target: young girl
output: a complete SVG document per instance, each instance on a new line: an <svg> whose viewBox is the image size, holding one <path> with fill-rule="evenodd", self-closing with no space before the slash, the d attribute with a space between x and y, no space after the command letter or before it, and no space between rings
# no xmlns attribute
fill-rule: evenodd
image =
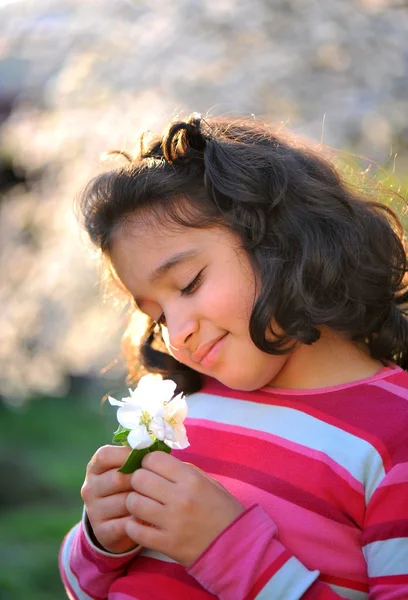
<svg viewBox="0 0 408 600"><path fill-rule="evenodd" d="M68 596L76 599L143 600L219 598L223 600L319 600L350 599L397 600L408 599L408 374L408 323L400 305L406 300L407 264L400 223L388 207L360 197L344 183L332 165L313 150L304 148L254 121L215 119L202 120L195 114L189 120L172 123L163 137L151 140L129 165L100 176L89 185L82 202L85 225L93 243L100 249L113 276L127 289L137 308L150 318L150 326L138 356L147 368L173 380L188 395L190 448L169 455L158 451L145 456L141 469L129 476L118 472L130 449L105 445L90 460L82 493L85 507L83 520L65 537L59 561Z"/></svg>

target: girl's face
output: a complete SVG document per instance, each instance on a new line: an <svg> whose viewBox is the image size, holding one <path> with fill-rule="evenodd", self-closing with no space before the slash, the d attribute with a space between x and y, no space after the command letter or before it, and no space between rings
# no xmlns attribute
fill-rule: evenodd
<svg viewBox="0 0 408 600"><path fill-rule="evenodd" d="M283 367L289 355L276 356L265 353L255 346L249 335L249 320L255 296L255 279L247 256L240 246L239 239L225 228L198 229L183 227L169 229L134 219L119 230L114 239L111 250L111 260L116 274L135 299L140 310L162 325L163 335L169 351L177 360L200 372L212 376L232 389L251 390L267 385L273 380Z"/></svg>

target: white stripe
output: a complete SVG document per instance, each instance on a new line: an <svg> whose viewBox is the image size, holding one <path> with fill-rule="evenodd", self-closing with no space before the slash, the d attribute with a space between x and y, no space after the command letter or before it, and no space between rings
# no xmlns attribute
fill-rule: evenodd
<svg viewBox="0 0 408 600"><path fill-rule="evenodd" d="M143 556L170 563L175 563L178 562L165 555L159 552L147 549L148 548L143 548L140 553L139 556Z"/></svg>
<svg viewBox="0 0 408 600"><path fill-rule="evenodd" d="M367 564L369 577L376 577L398 575L404 575L408 574L408 538L397 538L374 542L366 545L363 549Z"/></svg>
<svg viewBox="0 0 408 600"><path fill-rule="evenodd" d="M311 585L315 582L319 575L319 571L308 571L295 557L291 557L267 583L256 597L255 600L283 600L299 600Z"/></svg>
<svg viewBox="0 0 408 600"><path fill-rule="evenodd" d="M344 597L348 600L368 600L368 593L363 592L344 587L331 584L328 584L334 592L338 594L340 597Z"/></svg>
<svg viewBox="0 0 408 600"><path fill-rule="evenodd" d="M69 561L72 543L77 533L78 528L80 527L80 523L74 527L68 535L62 550L61 559L62 567L64 571L70 585L79 600L95 600L86 594L80 587L77 579L70 569Z"/></svg>
<svg viewBox="0 0 408 600"><path fill-rule="evenodd" d="M189 418L206 419L235 426L261 431L284 438L293 442L324 453L347 470L365 487L366 503L385 475L381 457L376 449L368 442L356 436L306 413L292 408L258 403L199 392L188 397L189 413Z"/></svg>

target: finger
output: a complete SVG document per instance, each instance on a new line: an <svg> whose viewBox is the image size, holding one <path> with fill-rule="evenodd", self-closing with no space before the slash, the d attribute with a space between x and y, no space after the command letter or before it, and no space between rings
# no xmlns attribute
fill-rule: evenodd
<svg viewBox="0 0 408 600"><path fill-rule="evenodd" d="M119 469L125 461L131 451L131 448L124 446L117 446L107 445L98 449L89 463L86 472L98 475L115 468Z"/></svg>
<svg viewBox="0 0 408 600"><path fill-rule="evenodd" d="M92 520L102 522L122 517L129 516L129 512L126 505L127 498L129 494L128 492L125 493L117 494L99 500L92 508Z"/></svg>
<svg viewBox="0 0 408 600"><path fill-rule="evenodd" d="M127 519L124 524L125 531L127 536L134 541L134 543L153 550L162 550L163 542L164 533L162 529L143 524L134 519Z"/></svg>
<svg viewBox="0 0 408 600"><path fill-rule="evenodd" d="M97 537L98 541L106 548L112 543L127 537L126 528L127 522L133 520L130 516L126 516L111 520L98 524L97 529L94 528L94 532Z"/></svg>
<svg viewBox="0 0 408 600"><path fill-rule="evenodd" d="M140 520L144 521L157 527L162 528L165 523L165 510L163 505L151 499L134 492L127 495L126 504L127 509L130 514Z"/></svg>
<svg viewBox="0 0 408 600"><path fill-rule="evenodd" d="M175 483L184 477L182 476L191 468L178 459L171 455L160 451L154 451L156 452L149 453L142 459L142 467L147 470L151 471L171 482Z"/></svg>
<svg viewBox="0 0 408 600"><path fill-rule="evenodd" d="M132 490L131 480L131 476L120 472L116 469L112 469L112 470L105 472L100 475L92 477L91 482L93 487L94 495L101 498L113 495L119 493Z"/></svg>
<svg viewBox="0 0 408 600"><path fill-rule="evenodd" d="M209 475L204 471L195 465L194 465L190 463L183 463L186 465L190 466L204 477L213 484L219 489L223 491L228 491L220 482L213 477Z"/></svg>
<svg viewBox="0 0 408 600"><path fill-rule="evenodd" d="M131 477L131 486L133 490L164 505L168 503L174 497L175 491L175 484L155 473L144 468L141 468L133 473Z"/></svg>

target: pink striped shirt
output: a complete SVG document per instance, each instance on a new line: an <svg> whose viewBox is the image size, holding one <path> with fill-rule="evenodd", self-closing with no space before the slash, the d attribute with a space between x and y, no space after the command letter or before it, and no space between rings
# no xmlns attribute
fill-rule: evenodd
<svg viewBox="0 0 408 600"><path fill-rule="evenodd" d="M233 391L210 379L201 391L189 397L189 417L187 425L191 447L175 454L179 459L195 464L220 482L248 509L222 533L188 569L165 556L145 549L114 556L95 547L83 522L74 527L64 540L60 555L60 570L69 598L81 600L163 600L172 598L194 600L217 598L225 600L328 600L342 598L353 600L408 600L408 374L397 367L388 366L371 378L349 384L316 390L280 390L266 388L253 392Z"/></svg>

